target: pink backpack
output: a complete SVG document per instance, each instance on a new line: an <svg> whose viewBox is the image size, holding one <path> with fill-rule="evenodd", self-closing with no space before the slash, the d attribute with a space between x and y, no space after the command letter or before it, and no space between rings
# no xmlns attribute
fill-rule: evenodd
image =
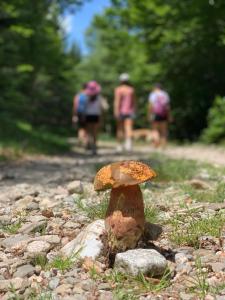
<svg viewBox="0 0 225 300"><path fill-rule="evenodd" d="M168 113L168 100L165 94L161 93L159 93L156 95L156 99L153 104L153 113L157 115L162 117L166 117Z"/></svg>

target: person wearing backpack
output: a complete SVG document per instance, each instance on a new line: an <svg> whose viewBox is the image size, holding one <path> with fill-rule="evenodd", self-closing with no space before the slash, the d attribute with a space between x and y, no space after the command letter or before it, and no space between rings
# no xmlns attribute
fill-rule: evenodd
<svg viewBox="0 0 225 300"><path fill-rule="evenodd" d="M86 113L86 118L87 140L87 149L91 150L92 154L95 155L97 154L97 140L102 114L105 108L104 109L103 101L104 103L103 98L100 93L101 91L101 86L95 81L90 81L87 85L86 90L85 90L88 97L88 98L85 115Z"/></svg>
<svg viewBox="0 0 225 300"><path fill-rule="evenodd" d="M86 124L86 108L88 99L88 95L86 93L87 83L84 83L83 85L83 89L76 95L75 95L73 103L73 114L72 121L73 123L78 125L78 140L82 145L86 146L87 141Z"/></svg>
<svg viewBox="0 0 225 300"><path fill-rule="evenodd" d="M149 118L151 122L152 128L155 138L153 141L155 147L161 146L164 147L166 146L168 137L168 123L171 119L170 112L170 98L167 92L163 90L161 84L157 83L158 84L155 84L152 91L149 95L149 108L148 110Z"/></svg>

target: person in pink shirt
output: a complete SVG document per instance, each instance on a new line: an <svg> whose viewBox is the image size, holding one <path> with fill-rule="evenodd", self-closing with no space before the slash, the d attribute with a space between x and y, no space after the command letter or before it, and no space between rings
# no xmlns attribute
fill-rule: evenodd
<svg viewBox="0 0 225 300"><path fill-rule="evenodd" d="M132 151L132 143L133 125L133 121L135 114L136 106L135 93L134 88L130 85L129 80L129 74L124 73L119 76L120 84L115 90L114 95L114 115L116 119L117 123L117 134L118 146L117 151L123 151L123 146L126 151ZM124 140L124 146L122 143Z"/></svg>

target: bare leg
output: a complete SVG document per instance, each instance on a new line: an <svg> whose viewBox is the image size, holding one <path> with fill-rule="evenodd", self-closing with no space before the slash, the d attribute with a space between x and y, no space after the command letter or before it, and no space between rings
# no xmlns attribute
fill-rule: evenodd
<svg viewBox="0 0 225 300"><path fill-rule="evenodd" d="M159 124L158 124L159 122L154 121L153 123L152 121L153 139L153 143L154 147L156 147L157 148L160 144L160 135L159 128Z"/></svg>
<svg viewBox="0 0 225 300"><path fill-rule="evenodd" d="M122 120L117 120L117 140L118 144L117 149L118 151L122 151L122 147L121 144L123 140L124 136L124 121Z"/></svg>
<svg viewBox="0 0 225 300"><path fill-rule="evenodd" d="M125 140L125 146L126 150L130 151L132 147L132 143L133 127L133 120L134 119L128 118L124 120L124 124Z"/></svg>
<svg viewBox="0 0 225 300"><path fill-rule="evenodd" d="M168 125L167 121L163 121L161 122L160 123L160 145L164 148L165 148L167 144L168 134Z"/></svg>
<svg viewBox="0 0 225 300"><path fill-rule="evenodd" d="M83 145L86 145L87 140L87 136L86 129L84 128L80 128L78 131L78 138L79 142Z"/></svg>

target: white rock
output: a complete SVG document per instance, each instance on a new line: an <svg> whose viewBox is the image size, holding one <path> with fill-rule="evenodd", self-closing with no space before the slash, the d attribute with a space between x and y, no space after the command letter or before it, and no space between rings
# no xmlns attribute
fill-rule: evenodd
<svg viewBox="0 0 225 300"><path fill-rule="evenodd" d="M1 241L0 245L1 245L6 248L19 247L22 245L24 245L30 241L30 237L26 234L22 235L23 234L18 234L7 238L2 241Z"/></svg>
<svg viewBox="0 0 225 300"><path fill-rule="evenodd" d="M61 239L60 238L58 235L42 235L44 236L36 237L35 240L38 241L45 241L51 244L59 244Z"/></svg>
<svg viewBox="0 0 225 300"><path fill-rule="evenodd" d="M28 264L26 265L20 266L17 270L13 275L14 278L19 277L21 277L22 278L33 274L35 269L32 265Z"/></svg>
<svg viewBox="0 0 225 300"><path fill-rule="evenodd" d="M59 202L54 200L55 199L51 200L49 198L45 198L41 200L39 204L40 209L43 210L55 207L56 206L60 203Z"/></svg>
<svg viewBox="0 0 225 300"><path fill-rule="evenodd" d="M15 207L18 209L22 210L27 208L28 204L32 203L32 202L34 198L35 197L29 196L31 195L26 195L25 197L17 201L16 200Z"/></svg>
<svg viewBox="0 0 225 300"><path fill-rule="evenodd" d="M154 276L163 274L167 267L167 262L165 258L158 252L156 250L150 249L135 249L133 250L129 250L125 252L117 254L115 260L114 268L126 274L131 274L129 275L135 276L139 274L137 273L142 273L148 275L154 275Z"/></svg>
<svg viewBox="0 0 225 300"><path fill-rule="evenodd" d="M103 247L103 243L100 239L100 234L101 236L104 232L105 228L104 220L97 220L87 226L82 232L80 232L76 238L65 245L61 250L62 255L67 257L79 252L79 257L82 258L86 257L90 257L94 259L98 257Z"/></svg>
<svg viewBox="0 0 225 300"><path fill-rule="evenodd" d="M83 186L80 180L76 180L71 182L67 185L67 189L69 193L70 194L76 193L78 194L82 194L83 192Z"/></svg>
<svg viewBox="0 0 225 300"><path fill-rule="evenodd" d="M38 231L38 229L45 226L46 225L46 221L42 221L38 222L26 223L17 231L20 233L26 233L28 234L32 232Z"/></svg>
<svg viewBox="0 0 225 300"><path fill-rule="evenodd" d="M27 247L27 252L31 253L35 253L46 252L51 248L51 246L48 242L44 241L34 241L30 243L29 243Z"/></svg>
<svg viewBox="0 0 225 300"><path fill-rule="evenodd" d="M7 291L13 286L14 289L17 290L26 288L28 285L28 281L26 279L20 278L12 278L14 279L4 280L0 280L0 291Z"/></svg>

